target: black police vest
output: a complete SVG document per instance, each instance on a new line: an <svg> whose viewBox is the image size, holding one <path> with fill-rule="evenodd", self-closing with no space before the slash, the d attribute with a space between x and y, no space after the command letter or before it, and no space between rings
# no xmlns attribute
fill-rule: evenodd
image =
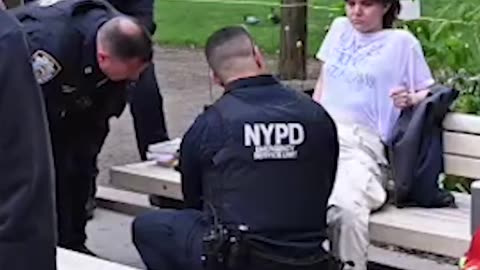
<svg viewBox="0 0 480 270"><path fill-rule="evenodd" d="M325 177L333 168L322 168L323 157L334 154L324 152L324 145L332 142L315 139L323 132L335 132L333 126L325 125L327 118L323 110L306 95L284 88L279 85L262 87L237 89L228 92L210 108L218 111L222 119L225 142L222 148L214 155L211 168L203 172L204 209L212 211L222 223L233 225L246 225L250 231L271 234L290 232L322 232L325 228L325 217L327 201L331 190L331 181Z"/></svg>

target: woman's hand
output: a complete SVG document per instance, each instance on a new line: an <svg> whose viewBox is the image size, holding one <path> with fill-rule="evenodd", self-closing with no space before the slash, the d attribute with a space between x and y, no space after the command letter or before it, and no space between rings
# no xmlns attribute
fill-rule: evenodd
<svg viewBox="0 0 480 270"><path fill-rule="evenodd" d="M396 88L392 89L390 93L390 96L393 100L394 104L397 108L402 109L414 106L421 102L421 101L425 99L429 92L429 89L413 92L409 90L405 87L398 87Z"/></svg>

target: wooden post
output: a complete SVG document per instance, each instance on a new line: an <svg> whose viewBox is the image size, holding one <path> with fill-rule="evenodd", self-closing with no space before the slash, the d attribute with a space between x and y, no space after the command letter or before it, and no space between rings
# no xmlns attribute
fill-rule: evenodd
<svg viewBox="0 0 480 270"><path fill-rule="evenodd" d="M3 1L5 4L7 8L7 9L16 7L17 6L21 5L23 4L23 0L3 0Z"/></svg>
<svg viewBox="0 0 480 270"><path fill-rule="evenodd" d="M306 62L307 28L307 0L282 0L281 19L281 43L280 50L279 75L282 80L288 80L297 79L302 80L306 79Z"/></svg>

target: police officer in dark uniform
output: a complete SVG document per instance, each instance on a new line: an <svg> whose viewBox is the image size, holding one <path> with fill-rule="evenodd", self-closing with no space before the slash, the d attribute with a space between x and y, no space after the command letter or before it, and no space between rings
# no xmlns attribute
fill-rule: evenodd
<svg viewBox="0 0 480 270"><path fill-rule="evenodd" d="M137 80L142 72L150 65L153 53L150 35L139 22L118 12L109 3L98 0L73 0L63 1L41 0L13 10L27 31L37 83L41 84L46 102L56 169L58 227L60 246L83 252L90 253L84 244L86 239L85 230L86 220L85 207L91 188L91 184L97 173L96 160L109 130L108 118L120 116L126 104L128 82Z"/></svg>
<svg viewBox="0 0 480 270"><path fill-rule="evenodd" d="M48 135L47 122L41 92L35 80L30 63L30 55L25 40L25 36L17 20L0 8L0 80L1 84L0 91L0 178L1 182L0 193L0 269L29 270L33 269L56 270L56 235L55 225L53 164L50 141Z"/></svg>
<svg viewBox="0 0 480 270"><path fill-rule="evenodd" d="M163 105L163 101L155 74L155 68L153 63L144 71L137 82L129 87L128 96L128 101L130 105L130 111L132 115L138 150L141 160L146 160L146 153L149 145L154 143L168 140L168 134L164 114ZM118 11L136 18L145 26L152 36L156 29L156 25L153 19L153 12L154 4L153 0L108 0ZM95 204L94 198L96 191L95 180L92 184L92 188L87 206L88 217L92 217ZM152 204L161 205L161 200L167 200L156 196L151 196ZM32 2L34 0L26 0L25 3Z"/></svg>
<svg viewBox="0 0 480 270"><path fill-rule="evenodd" d="M180 169L182 177L182 187L186 209L180 210L160 210L137 217L133 225L134 242L148 268L152 270L206 269L326 269L329 257L321 247L321 243L326 239L326 213L327 201L334 183L339 147L334 123L324 109L305 94L284 87L273 77L267 73L265 62L250 36L243 27L226 27L214 33L206 43L206 56L217 83L224 87L225 94L201 115L196 120L183 139L180 152Z"/></svg>

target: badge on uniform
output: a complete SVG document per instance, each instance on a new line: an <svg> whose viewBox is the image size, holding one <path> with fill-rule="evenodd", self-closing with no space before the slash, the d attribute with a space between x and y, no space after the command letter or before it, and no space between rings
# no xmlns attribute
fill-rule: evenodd
<svg viewBox="0 0 480 270"><path fill-rule="evenodd" d="M33 70L38 84L45 84L59 74L62 68L57 60L53 56L46 52L42 50L38 50L34 52L32 58L32 62Z"/></svg>

